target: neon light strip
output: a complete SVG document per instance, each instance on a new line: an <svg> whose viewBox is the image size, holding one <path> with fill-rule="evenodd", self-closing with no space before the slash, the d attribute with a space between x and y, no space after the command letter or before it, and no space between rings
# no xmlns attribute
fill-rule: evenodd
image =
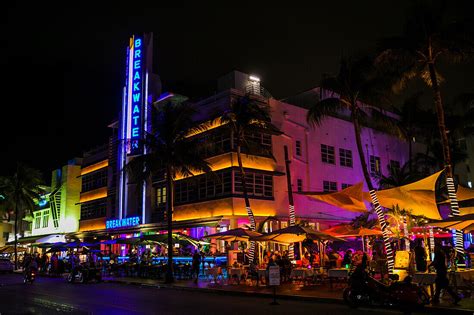
<svg viewBox="0 0 474 315"><path fill-rule="evenodd" d="M123 174L125 150L126 142L125 144L126 128L125 112L126 110L126 86L123 90L122 111L122 116L121 133L119 141L119 180L119 194L118 215L120 219L122 218L123 204L124 174ZM128 63L128 57L127 60Z"/></svg>
<svg viewBox="0 0 474 315"><path fill-rule="evenodd" d="M148 71L146 71L145 82L145 90L144 107L144 124L145 136L148 129L148 98ZM146 224L146 186L147 188L146 182L143 183L142 196L142 224ZM144 147L144 154L147 154L147 148L145 144Z"/></svg>
<svg viewBox="0 0 474 315"><path fill-rule="evenodd" d="M172 93L167 92L163 94L162 94L158 100L156 101L157 103L167 99L174 96L174 94Z"/></svg>
<svg viewBox="0 0 474 315"><path fill-rule="evenodd" d="M132 106L133 72L134 50L134 36L132 36L130 44L129 55L129 65L128 72L129 70L128 79L128 96L127 94L128 99L127 108L127 121L126 132L127 130L126 141L127 153L130 153L131 147L130 149L130 145L128 142L131 137L131 124Z"/></svg>

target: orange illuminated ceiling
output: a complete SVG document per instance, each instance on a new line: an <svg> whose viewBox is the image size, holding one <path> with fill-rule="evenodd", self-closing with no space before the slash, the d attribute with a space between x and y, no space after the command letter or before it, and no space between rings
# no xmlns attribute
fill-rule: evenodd
<svg viewBox="0 0 474 315"><path fill-rule="evenodd" d="M194 129L190 133L185 136L187 137L191 137L207 131L210 130L214 129L223 125L219 117L217 119L210 121L205 122L199 125L199 127Z"/></svg>
<svg viewBox="0 0 474 315"><path fill-rule="evenodd" d="M79 227L79 231L88 231L105 229L106 226L105 221L106 221L105 217L100 218L87 220L82 220L78 223L81 225Z"/></svg>
<svg viewBox="0 0 474 315"><path fill-rule="evenodd" d="M92 172L99 170L108 166L108 160L104 160L99 162L81 169L81 176L85 175Z"/></svg>
<svg viewBox="0 0 474 315"><path fill-rule="evenodd" d="M95 200L98 199L107 197L107 187L103 187L94 190L82 193L81 192L80 199L80 203L82 203Z"/></svg>
<svg viewBox="0 0 474 315"><path fill-rule="evenodd" d="M248 154L242 154L242 163L244 168L253 169L272 172L276 171L276 163L273 159L265 157L246 155ZM238 167L238 161L236 153L232 152L207 159L210 164L210 166L213 171L216 171L233 167ZM175 180L179 180L185 178L185 176L177 175ZM202 174L202 172L195 172L194 175L196 176Z"/></svg>
<svg viewBox="0 0 474 315"><path fill-rule="evenodd" d="M218 216L226 216L224 217L238 216L247 217L248 215L246 211L244 200L243 198L226 198L203 202L184 205L176 206L173 215L173 219L177 221L207 218ZM251 201L251 207L256 217L276 216L275 203L273 200L260 200L256 199Z"/></svg>

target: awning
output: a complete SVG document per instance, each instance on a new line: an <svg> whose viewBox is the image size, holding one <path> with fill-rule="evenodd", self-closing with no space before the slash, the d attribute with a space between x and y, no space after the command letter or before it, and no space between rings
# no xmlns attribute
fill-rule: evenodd
<svg viewBox="0 0 474 315"><path fill-rule="evenodd" d="M304 192L303 194L309 197L329 204L352 212L363 212L367 211L366 206L363 200L363 183L362 182L348 187L340 191L331 193Z"/></svg>
<svg viewBox="0 0 474 315"><path fill-rule="evenodd" d="M391 208L398 205L402 209L409 211L414 215L419 216L424 216L431 219L441 219L436 202L435 192L436 182L442 171L436 173L416 182L398 187L377 191L377 195L380 205L386 208ZM331 205L353 212L366 212L366 207L364 201L371 202L370 193L362 191L363 184L362 182L339 191L331 193L313 193L315 192L302 193L309 197L319 200Z"/></svg>
<svg viewBox="0 0 474 315"><path fill-rule="evenodd" d="M382 207L391 208L398 205L399 208L404 209L411 212L412 215L419 216L424 216L431 219L441 219L437 204L436 205L435 189L435 185L438 178L443 171L440 171L436 173L416 182L402 186L384 190L377 191L377 196ZM366 200L370 201L370 196L368 192L364 194Z"/></svg>

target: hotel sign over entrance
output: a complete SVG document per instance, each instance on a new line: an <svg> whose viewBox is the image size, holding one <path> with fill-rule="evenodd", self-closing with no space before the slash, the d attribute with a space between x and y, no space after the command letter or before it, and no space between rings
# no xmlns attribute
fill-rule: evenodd
<svg viewBox="0 0 474 315"><path fill-rule="evenodd" d="M145 70L144 57L145 51L144 46L143 37L137 36L133 36L130 40L130 44L128 52L127 83L127 100L126 98L127 106L127 154L134 155L142 154L142 146L140 142L143 135L143 122L144 108L143 104L145 99L144 92L144 68Z"/></svg>
<svg viewBox="0 0 474 315"><path fill-rule="evenodd" d="M137 216L133 216L135 217L131 217L122 219L111 219L106 221L106 229L111 229L129 227L138 226L140 223L140 218Z"/></svg>

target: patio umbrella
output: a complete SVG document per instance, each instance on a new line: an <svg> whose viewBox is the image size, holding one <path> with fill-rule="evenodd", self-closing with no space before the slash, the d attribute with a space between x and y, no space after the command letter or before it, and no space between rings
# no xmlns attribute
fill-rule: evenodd
<svg viewBox="0 0 474 315"><path fill-rule="evenodd" d="M8 245L1 248L0 249L0 254L10 254L14 253L14 246ZM26 248L22 247L17 247L17 252L25 252L26 250Z"/></svg>
<svg viewBox="0 0 474 315"><path fill-rule="evenodd" d="M383 234L381 230L377 228L370 229L362 227L355 228L348 224L341 224L336 226L335 226L324 231L326 233L339 237L343 238L348 237L361 237L363 252L366 248L365 240L365 236L379 236Z"/></svg>
<svg viewBox="0 0 474 315"><path fill-rule="evenodd" d="M91 247L97 245L97 244L92 243L88 243L84 242L76 241L77 242L67 243L64 245L69 248L84 247Z"/></svg>
<svg viewBox="0 0 474 315"><path fill-rule="evenodd" d="M186 244L190 244L196 246L200 245L209 244L208 242L198 240L186 235L178 233L174 233L172 234L173 242L175 243ZM167 244L168 234L155 234L153 235L148 235L142 236L141 240L148 240L157 241L164 244Z"/></svg>
<svg viewBox="0 0 474 315"><path fill-rule="evenodd" d="M52 247L45 252L47 253L51 253L56 252L67 251L68 249L67 247L63 246L54 246Z"/></svg>
<svg viewBox="0 0 474 315"><path fill-rule="evenodd" d="M439 227L459 230L470 231L474 229L474 214L466 214L468 215L450 217L444 220L436 221L428 223L426 225Z"/></svg>
<svg viewBox="0 0 474 315"><path fill-rule="evenodd" d="M251 237L250 240L261 241L268 241L287 244L301 242L306 239L317 240L323 240L344 241L343 239L312 229L308 227L304 227L299 225L294 225L296 226L291 226L278 230L273 231L269 233L256 237Z"/></svg>
<svg viewBox="0 0 474 315"><path fill-rule="evenodd" d="M257 232L246 229L240 228L235 228L237 229L233 229L222 232L209 235L202 237L205 238L209 238L231 242L236 241L247 241L252 237L257 237L262 235L263 234Z"/></svg>
<svg viewBox="0 0 474 315"><path fill-rule="evenodd" d="M110 245L117 244L126 244L135 245L141 241L141 239L139 238L116 238L116 239L101 241L100 244Z"/></svg>

